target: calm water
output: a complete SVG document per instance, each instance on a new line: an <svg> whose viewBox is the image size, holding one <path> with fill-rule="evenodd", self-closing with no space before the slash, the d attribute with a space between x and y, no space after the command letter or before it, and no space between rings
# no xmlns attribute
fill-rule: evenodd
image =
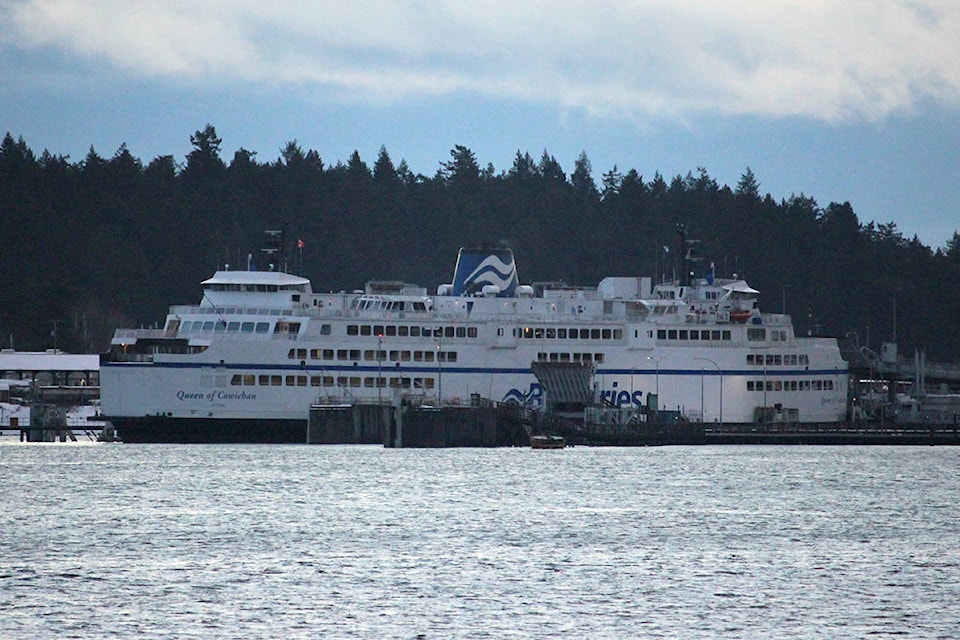
<svg viewBox="0 0 960 640"><path fill-rule="evenodd" d="M866 638L956 638L960 633L960 448L752 447L575 448L555 452L523 449L387 450L377 447L277 446L22 445L0 444L0 638L134 637L157 638Z"/></svg>

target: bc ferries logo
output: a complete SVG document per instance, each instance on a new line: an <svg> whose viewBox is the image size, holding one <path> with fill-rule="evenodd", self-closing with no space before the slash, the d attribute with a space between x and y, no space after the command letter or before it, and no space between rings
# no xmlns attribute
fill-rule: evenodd
<svg viewBox="0 0 960 640"><path fill-rule="evenodd" d="M609 389L599 391L599 398L601 402L605 401L611 405L618 407L637 406L642 406L643 400L641 391L636 391L630 392L625 390Z"/></svg>
<svg viewBox="0 0 960 640"><path fill-rule="evenodd" d="M512 253L508 250L497 250L493 252L478 250L461 250L458 260L453 283L454 295L470 294L481 291L485 285L496 285L503 294L512 295L517 287L518 279Z"/></svg>
<svg viewBox="0 0 960 640"><path fill-rule="evenodd" d="M501 401L506 404L517 404L529 409L539 410L543 408L544 404L544 392L542 386L538 383L531 383L527 394L518 389L514 388L507 392Z"/></svg>

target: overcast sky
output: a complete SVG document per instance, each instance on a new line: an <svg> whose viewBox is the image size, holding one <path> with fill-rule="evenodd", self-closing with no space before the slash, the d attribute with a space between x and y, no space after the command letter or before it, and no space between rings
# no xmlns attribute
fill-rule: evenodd
<svg viewBox="0 0 960 640"><path fill-rule="evenodd" d="M226 162L240 146L271 162L288 140L318 151L326 163L344 162L355 149L371 166L382 144L396 163L405 158L413 171L432 176L456 143L465 145L498 171L509 169L517 150L539 157L547 149L569 173L580 151L588 153L596 180L613 167L637 169L648 181L658 171L667 178L703 167L720 183L734 186L749 165L764 192L779 200L801 192L821 203L850 201L862 222L895 222L903 234L936 249L960 227L960 6L956 0L571 1L515 0L354 0L350 2L234 0L0 0L0 129L22 137L31 148L82 159L91 145L107 158L123 143L144 162L171 153L181 162L190 148L189 136L209 122L217 128Z"/></svg>

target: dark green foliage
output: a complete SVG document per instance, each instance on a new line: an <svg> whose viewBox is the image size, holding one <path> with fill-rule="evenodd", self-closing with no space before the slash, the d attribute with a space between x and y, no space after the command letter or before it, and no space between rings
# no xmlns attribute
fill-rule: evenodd
<svg viewBox="0 0 960 640"><path fill-rule="evenodd" d="M159 323L169 304L195 303L199 298L199 282L224 265L265 267L262 231L286 225L290 231L288 268L311 277L317 290L353 290L371 279L401 279L434 287L451 280L457 248L478 242L506 243L515 249L521 278L524 282L564 280L577 285L593 285L604 275L677 275L676 227L681 223L698 243L698 272L737 273L761 291L763 309L792 313L799 333L868 337L873 348L897 335L902 354L924 347L931 359L957 361L960 331L960 232L935 251L902 236L894 223L861 223L849 203L820 204L803 193L778 202L761 194L758 179L748 167L734 189L717 183L704 168L666 180L658 173L648 182L633 169L612 168L600 174L599 190L586 152L579 155L569 176L545 149L539 161L519 149L510 168L498 174L489 163L484 170L472 150L457 144L433 178L413 173L403 159L396 166L383 146L372 168L355 151L345 163L324 163L319 154L289 141L274 162L259 163L256 152L239 149L228 166L220 157L221 139L210 124L190 137L194 148L181 167L168 155L143 163L123 145L108 159L91 149L79 163L46 151L39 156L8 132L0 144L0 279L5 289L0 315L2 346L39 350L54 346L52 332L56 322L58 347L74 350L103 349L115 327Z"/></svg>

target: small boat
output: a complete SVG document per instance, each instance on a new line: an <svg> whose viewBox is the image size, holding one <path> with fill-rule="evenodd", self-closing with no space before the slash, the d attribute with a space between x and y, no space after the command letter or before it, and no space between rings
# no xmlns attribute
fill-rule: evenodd
<svg viewBox="0 0 960 640"><path fill-rule="evenodd" d="M563 449L566 445L565 439L561 436L553 435L535 435L530 437L531 447L534 449Z"/></svg>

